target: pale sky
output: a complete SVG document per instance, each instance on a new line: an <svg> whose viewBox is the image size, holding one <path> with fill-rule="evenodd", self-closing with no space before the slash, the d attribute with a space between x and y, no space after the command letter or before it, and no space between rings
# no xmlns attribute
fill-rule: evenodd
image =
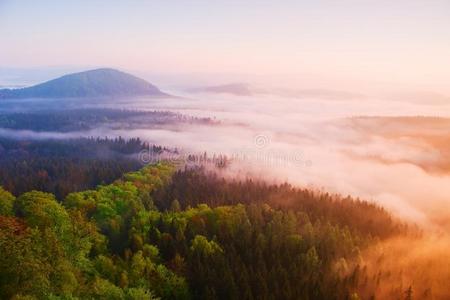
<svg viewBox="0 0 450 300"><path fill-rule="evenodd" d="M450 93L450 0L317 0L313 1L221 0L160 0L109 1L105 0L76 1L20 0L0 0L0 68L42 68L52 66L96 67L107 66L152 73L214 73L253 74L257 76L279 76L298 75L339 80L396 83L437 92Z"/></svg>

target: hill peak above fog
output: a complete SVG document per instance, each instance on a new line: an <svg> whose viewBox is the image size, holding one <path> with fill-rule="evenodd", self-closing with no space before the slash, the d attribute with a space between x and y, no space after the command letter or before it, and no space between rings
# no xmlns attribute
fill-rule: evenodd
<svg viewBox="0 0 450 300"><path fill-rule="evenodd" d="M130 74L111 68L100 68L66 75L46 82L29 87L17 89L4 89L0 90L0 98L73 98L96 97L133 96L168 96L152 84L142 79Z"/></svg>

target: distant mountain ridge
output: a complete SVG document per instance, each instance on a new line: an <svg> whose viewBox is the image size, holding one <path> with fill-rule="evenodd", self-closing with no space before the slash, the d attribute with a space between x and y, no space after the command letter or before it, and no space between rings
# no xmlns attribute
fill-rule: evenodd
<svg viewBox="0 0 450 300"><path fill-rule="evenodd" d="M0 89L0 99L35 98L75 98L98 97L135 96L158 96L162 97L170 95L163 92L152 84L142 79L127 73L118 70L107 68L101 68L77 73L69 74L40 84L29 87L16 89Z"/></svg>

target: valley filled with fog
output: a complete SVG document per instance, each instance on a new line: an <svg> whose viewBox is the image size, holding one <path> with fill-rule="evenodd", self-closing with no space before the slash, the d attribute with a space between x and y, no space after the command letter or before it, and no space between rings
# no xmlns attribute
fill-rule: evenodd
<svg viewBox="0 0 450 300"><path fill-rule="evenodd" d="M333 269L342 278L354 276L363 265L365 278L377 279L371 283L355 283L361 296L375 294L381 297L404 294L405 284L410 284L425 297L445 297L450 260L447 249L450 244L450 132L450 104L432 94L408 95L403 98L372 96L348 92L316 89L300 90L273 89L251 89L245 85L233 84L215 87L165 90L169 96L98 97L31 99L5 99L0 101L0 162L3 185L12 192L22 193L36 188L54 193L59 200L72 193L95 187L100 183L113 183L119 175L161 160L194 169L200 165L205 170L213 191L221 185L213 178L220 176L232 182L257 182L282 187L287 183L314 195L332 199L329 206L366 205L357 199L373 203L393 216L394 223L408 224L410 233L393 234L370 246L362 248L360 253L344 262L334 262ZM279 193L263 195L265 200L273 205L290 207L292 199ZM384 228L374 218L362 223L376 231ZM364 216L356 210L342 222L356 222ZM186 168L182 176L190 176ZM195 179L191 184L200 185Z"/></svg>
<svg viewBox="0 0 450 300"><path fill-rule="evenodd" d="M256 90L239 93L227 86L225 91L173 90L169 92L177 97L153 98L144 97L108 99L28 99L6 100L0 104L1 115L28 113L40 114L51 113L57 115L59 111L77 111L102 109L135 111L137 115L123 118L119 120L106 116L107 121L97 120L84 129L76 127L61 130L61 126L39 128L16 128L3 125L0 133L3 137L42 139L48 138L109 137L139 138L152 143L176 149L185 154L227 155L231 160L226 172L234 176L250 176L270 181L287 182L300 186L358 197L378 203L396 215L429 228L447 230L449 225L447 218L450 207L447 200L450 189L450 135L448 130L450 123L450 104L421 101L412 96L397 99L323 90L307 90L280 94L279 90L269 91ZM161 118L156 112L162 112L173 115ZM150 115L138 115L142 111L148 111Z"/></svg>
<svg viewBox="0 0 450 300"><path fill-rule="evenodd" d="M450 300L450 58L450 0L357 1L105 1L4 1L0 1L0 178L0 299L225 300Z"/></svg>

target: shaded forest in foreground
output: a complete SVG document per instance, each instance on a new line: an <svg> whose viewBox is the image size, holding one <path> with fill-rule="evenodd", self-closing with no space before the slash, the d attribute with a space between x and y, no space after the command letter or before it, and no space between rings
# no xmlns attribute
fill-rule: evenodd
<svg viewBox="0 0 450 300"><path fill-rule="evenodd" d="M159 163L125 175L114 183L89 190L69 194L61 201L57 201L53 194L34 191L25 193L16 198L4 190L0 189L0 298L9 299L156 299L345 299L376 298L375 291L368 283L374 280L364 266L362 252L367 248L391 237L407 234L407 228L378 206L359 200L294 188L288 185L273 185L252 181L230 181L209 173L200 167L178 170L171 164ZM413 287L401 286L391 291L393 298L412 297Z"/></svg>

